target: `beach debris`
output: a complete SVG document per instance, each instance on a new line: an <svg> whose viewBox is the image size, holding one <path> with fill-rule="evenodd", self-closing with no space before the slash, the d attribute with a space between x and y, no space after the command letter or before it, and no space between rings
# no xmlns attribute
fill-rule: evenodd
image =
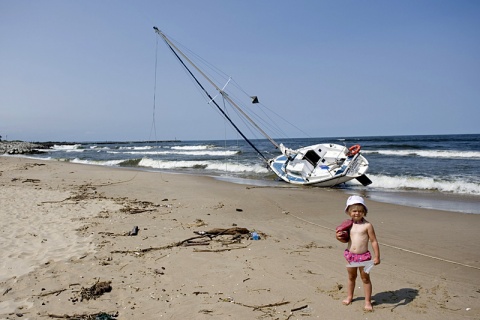
<svg viewBox="0 0 480 320"><path fill-rule="evenodd" d="M225 205L221 202L220 202L212 208L215 210L220 209L224 207Z"/></svg>
<svg viewBox="0 0 480 320"><path fill-rule="evenodd" d="M228 302L236 304L242 306L250 308L252 308L254 312L255 311L267 308L275 307L285 305L291 303L288 301L282 301L280 302L263 305L256 306L254 305L249 305L234 301L234 299L230 297L221 299L223 302Z"/></svg>
<svg viewBox="0 0 480 320"><path fill-rule="evenodd" d="M194 222L194 223L188 225L188 227L201 227L207 225L207 224L204 220L200 219L196 219Z"/></svg>
<svg viewBox="0 0 480 320"><path fill-rule="evenodd" d="M252 232L251 235L251 239L254 240L260 240L260 237L257 232Z"/></svg>
<svg viewBox="0 0 480 320"><path fill-rule="evenodd" d="M219 252L230 251L234 250L247 248L250 245L246 245L244 246L230 247L226 248L216 249L194 249L194 252Z"/></svg>
<svg viewBox="0 0 480 320"><path fill-rule="evenodd" d="M308 305L305 305L300 307L292 309L291 308L291 312L299 311L304 309L308 307Z"/></svg>
<svg viewBox="0 0 480 320"><path fill-rule="evenodd" d="M194 231L197 236L167 245L159 247L153 247L141 249L129 250L115 250L110 253L133 254L140 256L148 252L169 249L181 246L194 246L209 245L211 240L222 235L231 235L232 237L228 240L218 240L223 245L238 244L242 238L249 237L250 232L247 228L235 227L230 228L215 228L208 231ZM195 252L214 252L227 251L235 249L245 248L248 246L241 246L243 247L202 250L195 250Z"/></svg>
<svg viewBox="0 0 480 320"><path fill-rule="evenodd" d="M61 289L57 290L51 291L43 293L42 293L36 296L42 297L55 294L56 295L58 296L61 292L68 290L66 289ZM42 287L42 291L44 290Z"/></svg>
<svg viewBox="0 0 480 320"><path fill-rule="evenodd" d="M213 313L213 310L203 309L198 312L199 313L208 314Z"/></svg>
<svg viewBox="0 0 480 320"><path fill-rule="evenodd" d="M135 214L139 214L139 213L155 211L158 210L155 208L160 206L152 203L153 202L145 201L130 201L130 203L125 204L123 208L119 210L124 213Z"/></svg>
<svg viewBox="0 0 480 320"><path fill-rule="evenodd" d="M40 182L40 180L38 179L32 179L28 178L24 180L23 179L22 183L33 183L35 184Z"/></svg>
<svg viewBox="0 0 480 320"><path fill-rule="evenodd" d="M228 228L224 229L220 228L215 228L208 231L197 231L193 233L213 236L224 235L230 235L245 234L249 234L250 232L248 229L239 227L231 227L233 228Z"/></svg>
<svg viewBox="0 0 480 320"><path fill-rule="evenodd" d="M112 320L117 318L119 314L118 312L110 312L108 313L104 312L100 312L98 313L88 314L62 315L48 314L48 317L52 318L63 319L88 320Z"/></svg>
<svg viewBox="0 0 480 320"><path fill-rule="evenodd" d="M80 293L81 297L80 301L86 300L95 299L107 292L111 292L112 288L111 285L111 281L105 281L101 282L98 280L94 285L88 288L86 288L82 287Z"/></svg>
<svg viewBox="0 0 480 320"><path fill-rule="evenodd" d="M134 236L138 235L139 229L139 227L138 226L134 226L132 230L133 231L130 231L128 235L130 236Z"/></svg>
<svg viewBox="0 0 480 320"><path fill-rule="evenodd" d="M154 273L156 274L163 275L166 273L164 273L165 267L161 267L161 269L154 269Z"/></svg>

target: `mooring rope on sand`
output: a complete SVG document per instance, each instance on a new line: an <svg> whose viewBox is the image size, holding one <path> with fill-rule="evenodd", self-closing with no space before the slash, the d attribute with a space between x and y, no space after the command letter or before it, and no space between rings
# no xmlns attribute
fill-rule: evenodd
<svg viewBox="0 0 480 320"><path fill-rule="evenodd" d="M399 247L379 242L379 246L380 245L391 248L409 253L418 255L432 259L438 260L444 262L454 264L461 266L470 268L480 270L480 267L478 267L458 262L430 255ZM310 224L335 232L335 229L330 228L307 220L288 212L285 213L293 217L306 223Z"/></svg>

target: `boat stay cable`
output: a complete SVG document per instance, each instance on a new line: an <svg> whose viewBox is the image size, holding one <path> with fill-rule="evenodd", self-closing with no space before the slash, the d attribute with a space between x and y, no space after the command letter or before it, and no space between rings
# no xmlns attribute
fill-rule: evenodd
<svg viewBox="0 0 480 320"><path fill-rule="evenodd" d="M207 96L210 100L230 123L234 128L257 153L268 163L268 160L263 154L243 133L235 124L231 119L218 104L210 94L199 81L178 54L182 55L188 62L210 82L220 93L224 99L225 99L239 110L250 122L256 126L256 124L230 99L229 99L227 94L223 91L212 81L186 56L172 43L168 39L157 27L153 27L156 33L160 35L164 40L167 45L189 74L193 78L196 83ZM277 147L279 146L270 138L269 140ZM269 138L258 126L257 127L265 136Z"/></svg>

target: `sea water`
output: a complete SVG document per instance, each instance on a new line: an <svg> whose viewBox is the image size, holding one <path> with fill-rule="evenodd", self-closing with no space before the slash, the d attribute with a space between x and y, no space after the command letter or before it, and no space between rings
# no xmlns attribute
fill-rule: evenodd
<svg viewBox="0 0 480 320"><path fill-rule="evenodd" d="M356 144L361 145L361 151L370 164L367 176L374 182L366 188L354 180L335 188L348 193L359 193L374 200L407 205L467 213L480 213L480 134L473 135L447 135L347 137L288 139L277 141L293 149L304 146L321 143L335 143L349 147ZM127 142L89 142L70 144L58 144L41 155L35 157L79 163L133 168L215 176L224 180L274 186L292 186L279 180L268 168L263 158L244 141L240 140ZM254 144L267 159L280 154L268 140L252 140Z"/></svg>

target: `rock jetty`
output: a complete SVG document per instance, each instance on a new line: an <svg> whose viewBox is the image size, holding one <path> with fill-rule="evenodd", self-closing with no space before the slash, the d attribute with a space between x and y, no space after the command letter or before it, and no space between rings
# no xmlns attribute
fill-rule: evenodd
<svg viewBox="0 0 480 320"><path fill-rule="evenodd" d="M42 153L44 152L38 149L48 149L48 147L41 144L19 141L0 141L0 154L36 154Z"/></svg>

